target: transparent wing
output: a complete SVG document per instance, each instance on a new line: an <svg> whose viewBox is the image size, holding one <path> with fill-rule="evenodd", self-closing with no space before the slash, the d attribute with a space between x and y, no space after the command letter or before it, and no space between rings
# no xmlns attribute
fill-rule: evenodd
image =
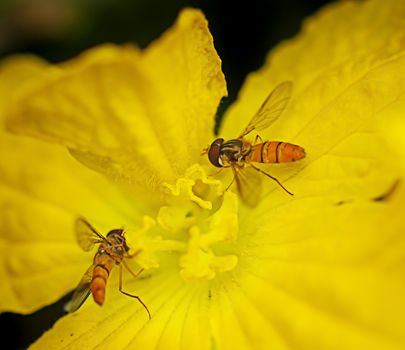
<svg viewBox="0 0 405 350"><path fill-rule="evenodd" d="M75 224L76 238L79 245L84 251L90 251L96 243L100 243L106 240L88 221L83 218L78 218Z"/></svg>
<svg viewBox="0 0 405 350"><path fill-rule="evenodd" d="M74 312L74 311L78 310L88 297L90 294L90 288L94 266L93 263L87 270L80 281L73 294L71 302L69 306L68 312Z"/></svg>
<svg viewBox="0 0 405 350"><path fill-rule="evenodd" d="M260 199L262 187L261 177L259 173L255 170L249 166L244 168L231 167L233 171L238 192L241 199L247 206L251 207L255 207L258 203Z"/></svg>
<svg viewBox="0 0 405 350"><path fill-rule="evenodd" d="M267 128L278 119L282 112L285 108L290 98L293 85L291 81L285 81L280 84L271 92L257 112L252 118L247 126L238 138L242 137L254 130L262 130Z"/></svg>

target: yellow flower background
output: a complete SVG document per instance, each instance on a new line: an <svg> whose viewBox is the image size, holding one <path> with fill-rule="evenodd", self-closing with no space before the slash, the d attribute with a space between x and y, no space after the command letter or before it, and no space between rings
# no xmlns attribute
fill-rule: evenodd
<svg viewBox="0 0 405 350"><path fill-rule="evenodd" d="M243 205L232 189L223 194L232 177L226 170L218 176L201 152L213 139L214 117L221 98L226 95L225 77L203 14L197 10L185 9L171 29L143 51L131 46L102 45L60 65L52 65L30 56L12 57L2 62L0 69L0 108L3 125L0 140L1 219L0 311L29 313L54 302L75 287L95 254L82 252L75 241L74 220L82 215L104 234L114 228L125 227L129 247L142 252L129 263L134 269L142 267L146 270L137 280L124 273L124 291L140 296L151 312L152 320L138 302L119 293L115 269L109 279L105 304L101 308L89 299L78 312L63 317L35 343L31 349L317 349L404 349L405 279L405 222L401 215L405 207L405 146L403 137L405 130L405 6L399 1L367 1L331 4L305 23L299 36L283 43L270 53L262 69L248 77L237 101L226 113L218 135L227 139L237 137L269 92L279 83L289 79L295 84L291 101L280 119L261 135L262 139L281 140L303 146L308 157L294 164L262 166L294 193L292 198L271 181L263 178L263 194L254 210Z"/></svg>

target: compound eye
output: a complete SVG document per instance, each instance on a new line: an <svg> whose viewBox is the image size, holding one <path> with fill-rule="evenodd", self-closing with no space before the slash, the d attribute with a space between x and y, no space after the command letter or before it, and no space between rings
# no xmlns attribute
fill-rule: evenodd
<svg viewBox="0 0 405 350"><path fill-rule="evenodd" d="M218 138L211 144L209 149L208 152L208 156L209 160L214 166L219 167L223 167L220 157L221 146L224 141L224 139L220 138Z"/></svg>

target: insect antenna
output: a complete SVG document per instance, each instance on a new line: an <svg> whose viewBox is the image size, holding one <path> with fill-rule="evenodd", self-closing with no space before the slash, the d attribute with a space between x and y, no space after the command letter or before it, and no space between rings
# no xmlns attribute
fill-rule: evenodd
<svg viewBox="0 0 405 350"><path fill-rule="evenodd" d="M200 156L202 156L208 153L209 147L208 145L207 147L202 150L200 154Z"/></svg>

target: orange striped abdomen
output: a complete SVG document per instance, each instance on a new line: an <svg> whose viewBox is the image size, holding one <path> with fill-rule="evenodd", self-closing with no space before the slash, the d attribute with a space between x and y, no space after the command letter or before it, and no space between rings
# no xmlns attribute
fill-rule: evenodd
<svg viewBox="0 0 405 350"><path fill-rule="evenodd" d="M110 273L112 269L115 264L115 260L106 254L102 254L98 253L95 257L94 262L94 266L92 279L90 287L92 295L94 300L97 304L102 305L104 301L105 297L105 293L107 281Z"/></svg>
<svg viewBox="0 0 405 350"><path fill-rule="evenodd" d="M305 153L304 149L300 146L289 143L282 142L278 141L266 141L266 142L257 144L252 147L251 153L249 157L251 161L255 162L264 163L273 163L290 162L295 161L301 159L305 157Z"/></svg>

